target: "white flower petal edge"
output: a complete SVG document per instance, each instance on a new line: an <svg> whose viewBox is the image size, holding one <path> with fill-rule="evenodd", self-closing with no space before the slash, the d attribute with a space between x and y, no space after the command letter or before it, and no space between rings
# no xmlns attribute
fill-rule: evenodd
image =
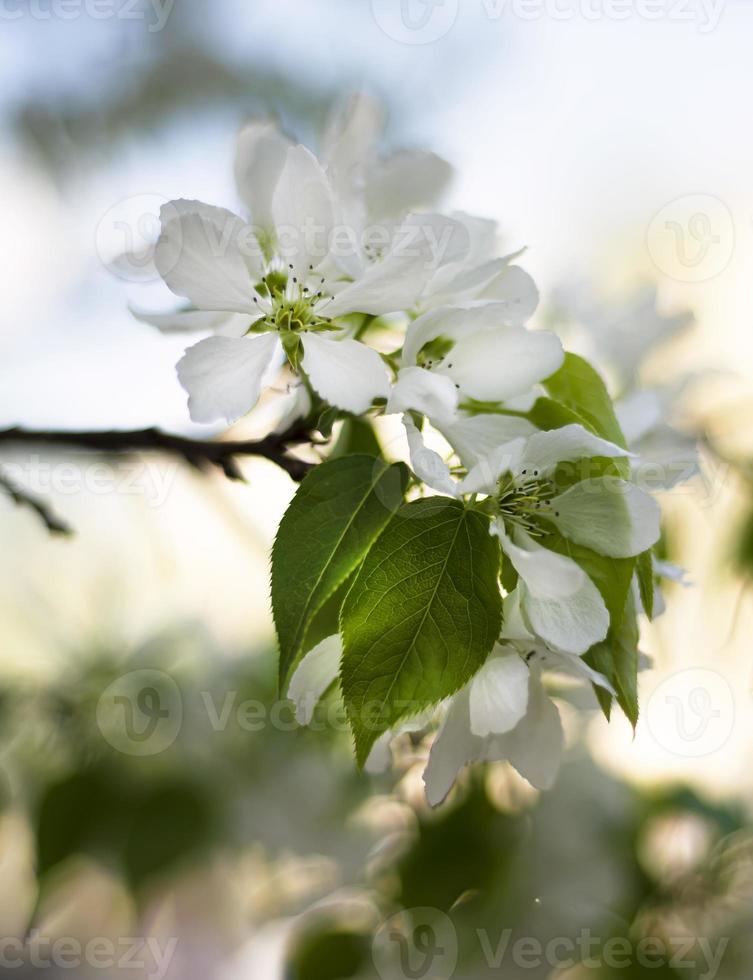
<svg viewBox="0 0 753 980"><path fill-rule="evenodd" d="M369 215L375 219L397 217L409 210L432 207L444 193L453 175L453 170L450 164L432 152L416 149L398 151L377 162L370 168L366 178L365 197Z"/></svg>
<svg viewBox="0 0 753 980"><path fill-rule="evenodd" d="M652 546L659 539L661 514L659 504L644 491L632 483L611 477L580 481L552 500L549 518L567 538L608 557L623 558L639 554Z"/></svg>
<svg viewBox="0 0 753 980"><path fill-rule="evenodd" d="M458 496L458 484L452 477L448 466L438 454L425 445L422 434L407 413L402 419L407 435L412 470L425 484L441 493L454 497Z"/></svg>
<svg viewBox="0 0 753 980"><path fill-rule="evenodd" d="M265 232L273 229L272 199L289 150L294 144L281 133L274 123L256 120L251 122L242 128L238 136L234 166L235 178L239 194L248 211L252 222Z"/></svg>
<svg viewBox="0 0 753 980"><path fill-rule="evenodd" d="M504 651L498 647L499 653L491 655L470 682L470 725L473 735L484 737L493 734L502 734L514 728L526 713L529 694L529 671L522 659L514 651Z"/></svg>
<svg viewBox="0 0 753 980"><path fill-rule="evenodd" d="M456 415L458 401L457 390L450 379L415 366L400 369L396 383L393 387L385 410L386 414L406 412L412 410L427 416L436 424L454 419Z"/></svg>
<svg viewBox="0 0 753 980"><path fill-rule="evenodd" d="M198 310L181 311L173 313L155 313L139 310L130 306L129 311L138 321L157 328L161 332L166 334L179 333L212 332L220 336L243 337L251 324L258 316L251 317L247 314L230 313Z"/></svg>
<svg viewBox="0 0 753 980"><path fill-rule="evenodd" d="M353 312L380 315L412 309L438 266L449 261L469 247L464 226L443 214L409 214L393 230L390 245L384 256L368 264L354 281L343 286L326 307L326 315L335 317Z"/></svg>
<svg viewBox="0 0 753 980"><path fill-rule="evenodd" d="M534 314L539 302L539 292L532 277L522 267L507 264L479 295L479 298L496 302L507 306L508 321L514 324L523 324Z"/></svg>
<svg viewBox="0 0 753 980"><path fill-rule="evenodd" d="M590 667L580 655L568 654L553 650L538 643L533 650L535 661L540 667L569 675L601 687L616 698L617 694L613 686L603 674Z"/></svg>
<svg viewBox="0 0 753 980"><path fill-rule="evenodd" d="M423 347L434 339L443 338L453 342L454 346L433 369L448 376L458 387L461 396L482 401L504 401L527 392L538 382L555 372L563 364L564 354L560 340L554 334L544 331L529 331L524 326L510 324L508 307L502 303L489 302L481 305L439 308L419 317L409 326L403 351L403 360L406 365L417 363L419 354Z"/></svg>
<svg viewBox="0 0 753 980"><path fill-rule="evenodd" d="M471 683L453 697L444 724L431 749L428 763L423 776L428 803L436 807L445 800L461 770L474 761L508 761L535 787L542 790L551 788L558 772L564 745L564 737L558 710L546 694L539 668L529 670L527 709L518 724L508 732L483 738L473 734L471 726Z"/></svg>
<svg viewBox="0 0 753 980"><path fill-rule="evenodd" d="M503 473L517 471L526 446L526 441L524 437L519 437L494 449L486 456L478 461L459 484L459 490L460 494L471 493L481 493L492 494L496 491L497 482Z"/></svg>
<svg viewBox="0 0 753 980"><path fill-rule="evenodd" d="M525 469L529 475L536 469L542 475L552 472L560 462L576 462L581 459L600 456L610 458L631 457L630 452L613 443L596 436L577 423L573 423L560 428L536 433L530 437L520 463L520 472Z"/></svg>
<svg viewBox="0 0 753 980"><path fill-rule="evenodd" d="M553 786L559 770L564 749L564 734L558 709L546 693L539 669L535 666L530 669L528 710L519 724L509 733L493 737L486 753L486 760L491 761L508 760L520 774L539 790L548 790Z"/></svg>
<svg viewBox="0 0 753 980"><path fill-rule="evenodd" d="M456 452L464 466L470 469L477 463L491 454L494 449L520 437L527 437L538 431L534 425L526 419L517 417L494 414L482 414L480 415L458 418L447 424L432 417L432 422L441 432ZM442 375L431 375L438 380Z"/></svg>
<svg viewBox="0 0 753 980"><path fill-rule="evenodd" d="M542 547L522 531L517 531L515 544L508 536L501 520L496 520L491 531L499 537L503 549L519 575L520 605L525 625L549 645L567 653L579 654L606 638L609 626L609 614L601 594L586 573L571 559Z"/></svg>
<svg viewBox="0 0 753 980"><path fill-rule="evenodd" d="M297 667L290 681L287 694L288 698L295 702L295 716L298 724L306 726L310 724L317 704L330 686L337 679L342 655L342 642L338 633L324 639L307 653Z"/></svg>
<svg viewBox="0 0 753 980"><path fill-rule="evenodd" d="M332 340L312 332L303 334L303 367L313 387L330 405L357 414L365 412L376 398L388 398L390 391L388 372L382 360L376 351L355 340Z"/></svg>
<svg viewBox="0 0 753 980"><path fill-rule="evenodd" d="M277 238L277 251L296 270L298 278L304 279L310 266L316 267L328 257L331 234L334 223L335 208L332 190L326 175L318 160L307 148L299 144L288 149L272 200L272 211Z"/></svg>
<svg viewBox="0 0 753 980"><path fill-rule="evenodd" d="M195 422L208 423L223 420L231 423L250 411L258 400L265 376L282 354L277 334L264 334L250 338L211 337L203 340L188 349L176 366L180 382L189 395L188 405L191 417Z"/></svg>
<svg viewBox="0 0 753 980"><path fill-rule="evenodd" d="M259 314L254 308L255 291L253 285L255 275L261 275L261 255L249 228L243 220L224 208L213 207L197 201L178 200L165 205L161 210L162 231L155 249L155 264L161 276L173 292L188 299L197 307L204 310Z"/></svg>

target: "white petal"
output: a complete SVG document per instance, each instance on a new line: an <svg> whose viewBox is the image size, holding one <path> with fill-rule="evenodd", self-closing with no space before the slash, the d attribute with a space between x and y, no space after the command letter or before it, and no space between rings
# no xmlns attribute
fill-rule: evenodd
<svg viewBox="0 0 753 980"><path fill-rule="evenodd" d="M248 227L240 218L225 209L212 207L196 201L174 201L161 209L162 231L155 250L155 263L163 279L172 291L189 299L198 309L254 313L253 271L260 258L256 253L255 240Z"/></svg>
<svg viewBox="0 0 753 980"><path fill-rule="evenodd" d="M526 437L537 431L536 427L526 419L498 414L483 414L459 418L450 424L440 422L437 426L458 455L465 466L469 468L491 453L493 449L520 437ZM429 372L436 378L445 377Z"/></svg>
<svg viewBox="0 0 753 980"><path fill-rule="evenodd" d="M241 199L248 209L252 223L268 231L273 228L272 205L273 195L285 162L288 150L292 145L291 141L281 133L274 123L263 121L254 121L244 126L238 135L234 168L236 182Z"/></svg>
<svg viewBox="0 0 753 980"><path fill-rule="evenodd" d="M531 276L523 269L514 265L506 265L479 295L481 298L504 304L507 308L507 318L510 323L520 325L526 322L533 314L538 306L539 298L539 292Z"/></svg>
<svg viewBox="0 0 753 980"><path fill-rule="evenodd" d="M324 171L314 155L301 144L289 148L273 195L272 208L277 236L277 247L280 255L297 270L299 278L305 278L310 265L316 267L328 256L334 220L334 207L332 191Z"/></svg>
<svg viewBox="0 0 753 980"><path fill-rule="evenodd" d="M430 341L440 337L456 341L480 331L492 330L505 325L505 309L502 304L487 303L467 306L460 305L441 307L419 316L408 326L403 352L404 363L415 363L419 352Z"/></svg>
<svg viewBox="0 0 753 980"><path fill-rule="evenodd" d="M499 655L492 654L470 682L470 721L472 734L480 737L508 732L517 725L527 711L529 692L529 669L516 651L501 651L506 648L498 647Z"/></svg>
<svg viewBox="0 0 753 980"><path fill-rule="evenodd" d="M405 363L416 363L420 350L430 341L440 337L455 341L455 345L438 368L460 385L461 393L480 400L502 401L523 394L539 381L553 373L561 366L564 356L560 341L555 335L544 331L529 331L522 327L508 325L509 311L504 303L488 303L466 307L444 307L419 316L408 328L403 353Z"/></svg>
<svg viewBox="0 0 753 980"><path fill-rule="evenodd" d="M307 387L302 383L298 383L283 396L276 401L275 407L278 413L277 419L271 431L274 435L286 432L296 420L307 417L312 409L312 401Z"/></svg>
<svg viewBox="0 0 753 980"><path fill-rule="evenodd" d="M269 333L247 338L209 337L189 348L177 365L179 380L189 395L189 410L193 421L207 423L222 419L231 422L248 412L258 401L264 376L279 355L280 345L276 334Z"/></svg>
<svg viewBox="0 0 753 980"><path fill-rule="evenodd" d="M307 653L296 669L290 681L287 696L296 703L295 713L297 722L304 726L309 725L318 702L330 686L337 679L342 652L342 642L338 633L324 639Z"/></svg>
<svg viewBox="0 0 753 980"><path fill-rule="evenodd" d="M532 538L519 531L516 544L507 534L503 522L499 519L491 526L492 533L499 537L503 548L521 579L525 582L530 592L543 598L561 598L570 596L580 588L585 572L571 559L551 551L535 543Z"/></svg>
<svg viewBox="0 0 753 980"><path fill-rule="evenodd" d="M543 548L522 532L518 532L516 545L507 535L503 526L498 520L491 528L500 538L503 548L519 575L520 602L526 626L552 647L570 653L582 653L606 637L609 626L609 614L599 591L585 572L571 559Z"/></svg>
<svg viewBox="0 0 753 980"><path fill-rule="evenodd" d="M402 421L407 433L412 470L427 486L453 497L458 496L458 485L452 477L448 466L437 453L426 446L420 431L415 425L409 415L405 414Z"/></svg>
<svg viewBox="0 0 753 980"><path fill-rule="evenodd" d="M439 368L459 384L461 394L482 401L502 402L526 392L537 382L555 372L562 365L563 353L561 342L553 333L542 331L529 331L522 327L500 327L493 330L479 331L458 340Z"/></svg>
<svg viewBox="0 0 753 980"><path fill-rule="evenodd" d="M471 266L465 262L446 266L438 270L431 282L428 294L422 301L423 307L433 307L461 302L477 298L481 291L493 281L506 266L506 262L502 257Z"/></svg>
<svg viewBox="0 0 753 980"><path fill-rule="evenodd" d="M356 281L342 288L330 302L322 308L326 315L333 317L355 312L377 315L412 309L439 264L451 260L467 246L467 234L463 226L444 215L408 215L394 231L390 249L382 258L373 262ZM405 363L412 364L414 359L407 358Z"/></svg>
<svg viewBox="0 0 753 980"><path fill-rule="evenodd" d="M347 196L360 191L360 178L363 170L375 157L378 140L384 126L384 115L380 103L365 93L355 93L348 100L342 110L332 113L328 120L322 143L322 159L337 191L341 194Z"/></svg>
<svg viewBox="0 0 753 980"><path fill-rule="evenodd" d="M457 391L450 379L415 366L400 369L396 383L393 387L385 410L387 414L411 411L415 411L426 416L435 424L441 421L453 419L457 412Z"/></svg>
<svg viewBox="0 0 753 980"><path fill-rule="evenodd" d="M632 462L631 467L634 478L641 486L654 491L669 490L697 475L700 470L700 463L697 442L693 437L681 432L666 424L660 424L636 441L633 447L639 456Z"/></svg>
<svg viewBox="0 0 753 980"><path fill-rule="evenodd" d="M243 337L251 324L262 315L254 316L243 314L194 310L171 313L151 313L130 307L131 314L141 322L155 327L163 333L213 332L223 336Z"/></svg>
<svg viewBox="0 0 753 980"><path fill-rule="evenodd" d="M432 746L427 764L423 776L428 804L434 807L442 803L449 793L459 772L468 764L482 758L486 747L486 741L473 735L470 728L470 686L466 685L461 691L452 698L445 721Z"/></svg>
<svg viewBox="0 0 753 980"><path fill-rule="evenodd" d="M388 770L392 761L391 744L395 736L393 732L390 730L379 737L374 743L364 766L364 770L373 775L379 774Z"/></svg>
<svg viewBox="0 0 753 980"><path fill-rule="evenodd" d="M688 577L687 570L675 564L655 558L653 565L655 573L661 577L680 584L688 588L692 583Z"/></svg>
<svg viewBox="0 0 753 980"><path fill-rule="evenodd" d="M390 392L388 375L385 365L376 351L355 340L331 340L319 334L308 332L303 337L303 366L315 390L331 405L356 414L364 413L376 398L387 398Z"/></svg>
<svg viewBox="0 0 753 980"><path fill-rule="evenodd" d="M652 546L658 540L660 533L660 508L655 500L634 484L611 477L582 480L551 501L551 511L546 515L564 536L605 556L623 558L639 554Z"/></svg>
<svg viewBox="0 0 753 980"><path fill-rule="evenodd" d="M529 475L535 470L542 474L550 472L561 462L574 462L582 459L600 456L610 458L627 457L631 455L628 451L587 431L584 427L578 424L571 424L560 428L536 433L530 437L521 462L521 472L524 468Z"/></svg>
<svg viewBox="0 0 753 980"><path fill-rule="evenodd" d="M503 473L515 470L525 449L526 441L524 437L520 437L493 450L474 465L460 484L460 492L464 494L473 493L480 493L491 494L496 491L499 478Z"/></svg>
<svg viewBox="0 0 753 980"><path fill-rule="evenodd" d="M521 606L521 590L517 587L503 599L503 623L501 639L520 642L533 641L534 637L524 622Z"/></svg>
<svg viewBox="0 0 753 980"><path fill-rule="evenodd" d="M545 668L564 673L600 686L616 697L616 692L607 678L602 674L592 668L583 660L583 656L555 651L550 648L539 645L535 651L535 663Z"/></svg>
<svg viewBox="0 0 753 980"><path fill-rule="evenodd" d="M664 400L659 392L654 389L643 389L631 392L615 404L615 410L621 429L629 446L663 421L665 412Z"/></svg>
<svg viewBox="0 0 753 980"><path fill-rule="evenodd" d="M434 205L445 191L453 175L452 166L433 153L422 150L406 150L397 152L377 163L368 171L365 190L367 205L372 218L379 219L398 216L412 209L428 208Z"/></svg>
<svg viewBox="0 0 753 980"><path fill-rule="evenodd" d="M547 695L537 671L533 669L530 673L528 709L524 718L511 732L491 739L485 757L491 761L508 760L523 777L539 790L549 790L554 783L560 766L564 745L564 736L561 720L556 706Z"/></svg>

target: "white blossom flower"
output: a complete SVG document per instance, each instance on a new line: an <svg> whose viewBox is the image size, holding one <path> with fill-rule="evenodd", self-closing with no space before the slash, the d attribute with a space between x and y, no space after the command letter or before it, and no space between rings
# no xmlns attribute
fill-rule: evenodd
<svg viewBox="0 0 753 980"><path fill-rule="evenodd" d="M162 232L156 251L156 265L171 291L188 299L196 309L174 315L142 316L162 329L214 330L216 334L189 348L178 367L179 379L189 394L190 414L195 421L233 420L250 410L286 355L295 369L301 369L315 391L330 405L358 414L390 392L387 370L378 353L353 337L341 319L352 313L379 315L411 308L434 266L432 233L439 225L452 231L452 222L434 215L408 216L396 230L384 253L353 282L331 250L334 206L331 188L319 163L303 146L288 146L280 169L280 146L273 151L258 154L251 169L260 179L253 202L254 214L268 220L262 231L227 210L192 201L176 201L164 207Z"/></svg>
<svg viewBox="0 0 753 980"><path fill-rule="evenodd" d="M530 331L511 318L508 303L490 302L476 305L444 307L425 313L409 325L401 358L401 367L387 405L387 412L419 412L441 427L458 419L458 410L462 402L513 403L516 398L527 395L538 382L555 372L562 364L564 355L560 341L555 335L542 331Z"/></svg>
<svg viewBox="0 0 753 980"><path fill-rule="evenodd" d="M606 637L610 618L601 594L583 569L571 558L550 550L536 540L548 525L560 532L563 537L605 556L619 558L637 555L651 547L659 538L660 511L654 499L634 484L611 475L582 479L560 492L550 478L559 464L598 457L614 458L629 457L628 451L594 435L578 424L517 437L496 447L470 467L462 480L455 480L445 460L424 445L420 432L409 419L404 419L409 435L412 468L425 483L441 492L458 497L469 494L483 494L491 497L494 516L492 530L519 577L522 613L533 633L558 650L579 654Z"/></svg>
<svg viewBox="0 0 753 980"><path fill-rule="evenodd" d="M545 669L563 672L599 685L614 694L612 687L603 675L590 668L580 657L557 652L536 641L521 645L507 640L498 643L485 663L464 688L450 699L444 722L432 746L423 778L428 802L435 807L445 800L462 768L475 762L507 761L538 790L550 789L558 773L564 746L563 731L558 709L546 692L542 676Z"/></svg>

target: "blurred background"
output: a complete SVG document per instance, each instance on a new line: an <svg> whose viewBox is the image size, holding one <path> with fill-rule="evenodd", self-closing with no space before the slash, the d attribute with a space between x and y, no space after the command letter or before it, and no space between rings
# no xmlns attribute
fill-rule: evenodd
<svg viewBox="0 0 753 980"><path fill-rule="evenodd" d="M744 980L751 975L753 895L751 665L753 546L752 435L753 136L745 112L753 7L741 0L220 0L4 0L0 5L0 276L0 427L127 428L157 425L175 432L213 434L190 423L173 367L186 342L136 322L127 307L172 306L146 261L118 262L153 239L160 203L181 196L239 209L231 171L235 133L252 115L276 118L301 140L315 145L329 110L354 89L381 97L389 115L384 147L421 146L443 155L458 171L446 205L497 219L506 250L521 249L543 297L535 322L559 328L570 346L587 351L625 399L640 386L659 392L674 428L701 445L699 474L665 496L667 556L687 570L686 582L667 586L667 612L647 627L641 643L653 666L641 676L643 715L635 734L620 716L608 725L587 697L560 691L570 750L557 787L541 797L504 765L470 775L445 807L432 814L422 801L420 773L427 746L407 736L389 776L357 774L336 703L326 732L299 731L274 696L275 653L268 584L268 547L296 485L270 462L244 460L245 485L164 460L0 449L6 472L47 499L76 533L51 537L35 515L0 497L0 972L12 975L328 980L338 978L661 977ZM233 433L254 436L270 423L265 405ZM602 955L610 940L649 950L642 956Z"/></svg>

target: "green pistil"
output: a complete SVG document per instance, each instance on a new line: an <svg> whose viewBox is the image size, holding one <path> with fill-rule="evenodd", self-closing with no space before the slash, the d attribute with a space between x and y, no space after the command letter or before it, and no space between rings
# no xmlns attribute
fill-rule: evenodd
<svg viewBox="0 0 753 980"><path fill-rule="evenodd" d="M516 481L509 474L501 478L496 499L498 514L505 522L522 529L532 536L539 536L544 533L539 524L539 519L548 517L551 512L551 501L557 490L551 481L539 477L538 471L534 470L531 475L522 472L521 476L525 482L521 482L521 477Z"/></svg>
<svg viewBox="0 0 753 980"><path fill-rule="evenodd" d="M290 283L287 274L277 271L273 271L264 276L260 284L256 287L259 294L268 298L272 308L270 312L265 314L255 327L264 331L277 330L281 335L286 351L297 349L297 344L285 340L286 335L296 335L308 330L323 331L332 329L332 320L317 313L316 306L323 296L322 290L312 293L308 286L301 285L295 276L291 276ZM291 298L289 285L293 286L293 294Z"/></svg>
<svg viewBox="0 0 753 980"><path fill-rule="evenodd" d="M442 364L446 356L452 349L454 345L454 341L448 338L442 337L437 337L425 344L418 353L416 359L417 366L423 367L429 370L435 365Z"/></svg>

